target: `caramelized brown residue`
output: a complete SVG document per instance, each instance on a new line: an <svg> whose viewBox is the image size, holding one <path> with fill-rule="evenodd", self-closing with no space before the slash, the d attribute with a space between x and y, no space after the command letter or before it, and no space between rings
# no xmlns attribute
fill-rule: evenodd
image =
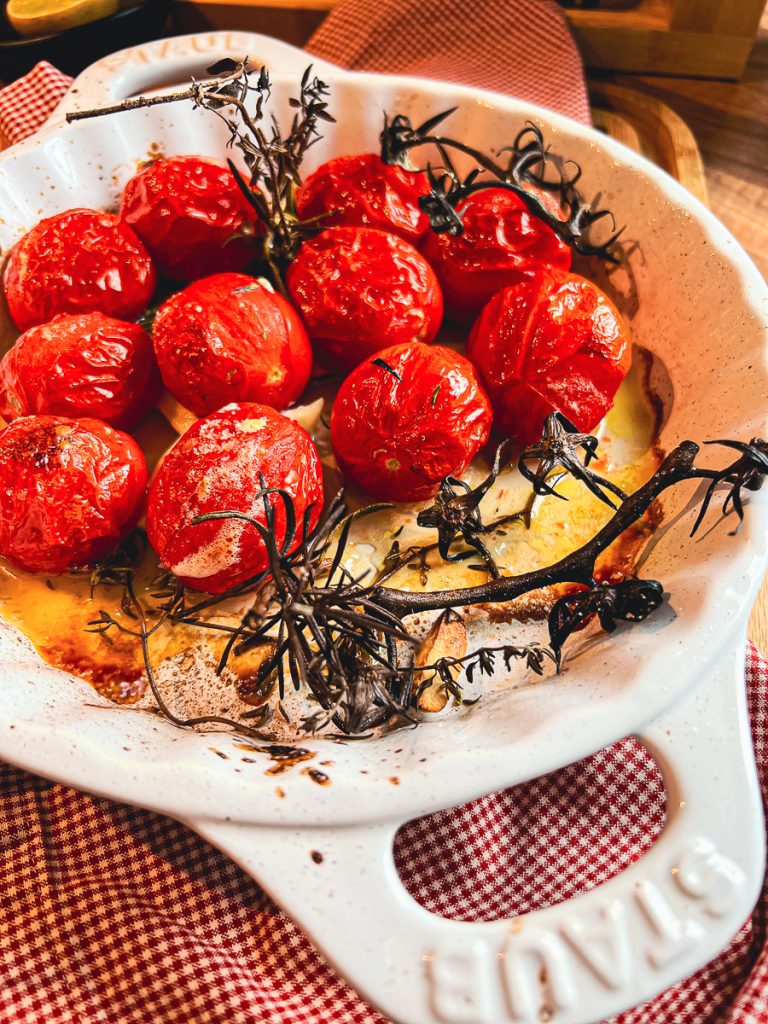
<svg viewBox="0 0 768 1024"><path fill-rule="evenodd" d="M324 786L330 785L331 781L327 774L317 769L311 768L306 768L302 770L301 774L309 777L313 781L319 785Z"/></svg>
<svg viewBox="0 0 768 1024"><path fill-rule="evenodd" d="M55 649L40 648L41 655L50 663L63 670L86 680L103 697L115 703L124 704L133 704L143 696L147 689L148 684L140 667L126 665L122 659L113 661L98 662L71 649L71 641L64 643L62 647Z"/></svg>
<svg viewBox="0 0 768 1024"><path fill-rule="evenodd" d="M245 703L253 707L261 707L266 703L274 692L277 684L277 679L261 678L258 668L254 670L249 666L244 669L233 660L232 667L238 677L236 687L239 698ZM275 647L270 644L266 644L259 647L257 651L262 662Z"/></svg>
<svg viewBox="0 0 768 1024"><path fill-rule="evenodd" d="M316 756L316 751L311 751L304 748L277 744L258 745L239 743L234 745L241 750L264 753L275 763L264 773L270 776L275 776L283 774L299 764L310 760Z"/></svg>

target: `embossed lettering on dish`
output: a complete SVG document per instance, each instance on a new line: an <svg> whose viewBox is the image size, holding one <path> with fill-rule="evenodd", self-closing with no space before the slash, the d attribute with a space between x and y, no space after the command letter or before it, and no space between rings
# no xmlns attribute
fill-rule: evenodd
<svg viewBox="0 0 768 1024"><path fill-rule="evenodd" d="M635 981L638 972L652 973L690 955L703 941L714 920L735 911L746 879L740 867L722 853L704 836L686 841L678 856L651 877L647 875L614 899L604 899L578 912L565 906L551 928L519 927L512 929L503 921L507 936L502 944L481 940L458 947L448 943L437 945L425 959L430 996L430 1008L435 1020L449 1024L537 1024L566 1018L585 1001L594 986L617 993Z"/></svg>
<svg viewBox="0 0 768 1024"><path fill-rule="evenodd" d="M133 48L128 55L121 52L102 58L101 65L105 71L110 72L126 66L154 64L179 57L185 57L197 54L209 55L237 53L248 50L251 42L249 35L233 31L227 32L214 32L196 35L190 38L170 38L150 46Z"/></svg>

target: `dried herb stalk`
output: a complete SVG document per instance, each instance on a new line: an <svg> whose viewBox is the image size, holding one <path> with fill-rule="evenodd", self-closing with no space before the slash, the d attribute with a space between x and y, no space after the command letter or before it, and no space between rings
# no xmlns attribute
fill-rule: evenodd
<svg viewBox="0 0 768 1024"><path fill-rule="evenodd" d="M254 583L257 601L238 626L211 624L199 614L244 589L187 604L187 594L171 578L155 595L160 604L149 613L136 598L130 569L121 562L95 570L94 583L122 583L126 591L122 609L137 623L133 630L103 612L91 627L106 634L114 627L141 639L149 682L160 709L175 725L220 724L243 731L241 724L215 715L183 720L171 713L158 690L151 664L148 641L164 622L180 622L230 633L221 665L256 645L270 645L254 685L268 687L275 678L282 698L289 683L296 690L304 690L319 708L301 723L310 732L333 726L345 735L359 735L381 725L414 722L413 709L425 692L462 700L457 670L463 669L470 680L474 673L491 674L499 657L508 666L513 659L523 659L531 670L540 674L547 659L558 665L564 641L589 618L596 616L605 630L612 631L618 622L642 621L663 603L663 586L656 580L627 579L615 585L598 584L594 577L596 558L641 516L666 489L687 481L704 480L711 482L701 504L705 514L718 484L727 488L722 512L735 511L741 520L744 513L743 490L758 490L768 472L768 443L756 438L749 443L719 442L738 449L738 458L721 469L698 468L694 463L700 447L687 440L673 450L646 484L622 500L610 521L586 544L551 566L516 576L492 575L486 583L464 589L417 594L387 587L384 581L413 554L398 556L372 585L351 577L343 563L354 520L388 506L372 506L350 516L340 494L331 504L315 530L309 532L306 518L300 527L288 493L263 487L264 521L226 511L199 519L244 519L262 537L270 566ZM539 588L566 583L584 588L555 602L549 617L550 647L535 645L484 648L461 657L436 648L434 658L417 652L418 645L403 619L414 612L512 600ZM469 544L485 529L478 512L480 498L490 486L486 480L477 489L457 492L450 529ZM520 456L526 466L536 458L556 474L564 462L551 459L552 423L540 442ZM568 462L578 447L585 451L585 463L595 453L591 438L574 432L571 445L555 445ZM279 500L285 506L286 538L279 548L275 539L273 504ZM552 477L533 472L534 487L551 486ZM494 480L502 454L498 453L489 480ZM704 519L700 512L694 525L694 533ZM246 713L263 717L264 707ZM589 489L591 481L573 473ZM450 541L442 549L450 559ZM445 512L445 501L434 506Z"/></svg>
<svg viewBox="0 0 768 1024"><path fill-rule="evenodd" d="M514 193L569 246L582 255L598 257L610 263L619 263L625 255L618 244L624 228L617 230L614 216L609 210L597 207L598 197L591 203L585 200L577 187L582 175L581 167L573 161L566 161L550 151L538 126L529 121L510 145L500 150L498 156L507 158L504 163L473 147L434 131L457 109L453 108L429 119L416 129L405 115L387 117L380 137L382 158L386 163L407 165L412 152L425 146L435 147L442 165L438 174L430 164L427 168L431 189L430 194L420 200L421 207L428 214L432 229L438 233L461 234L463 230L460 205L476 192L488 189L501 189ZM450 157L453 151L472 157L477 165L463 180ZM606 219L612 224L610 237L600 241L595 240L595 224ZM544 201L545 194L552 196L555 201Z"/></svg>

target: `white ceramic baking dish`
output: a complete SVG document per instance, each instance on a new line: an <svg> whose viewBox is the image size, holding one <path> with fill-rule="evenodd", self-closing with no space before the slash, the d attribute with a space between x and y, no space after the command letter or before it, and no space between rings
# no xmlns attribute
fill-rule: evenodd
<svg viewBox="0 0 768 1024"><path fill-rule="evenodd" d="M33 772L179 818L234 858L290 913L343 975L386 1015L403 1024L490 1024L547 1019L564 1024L599 1021L668 987L715 955L742 924L756 900L764 870L764 838L743 687L745 623L766 563L767 495L751 497L744 528L736 539L723 522L688 543L693 485L664 494L665 520L641 573L662 580L672 597L668 606L642 624L584 646L561 677L482 700L466 712L381 739L343 745L317 740L306 745L334 762L329 786L320 787L296 771L280 777L281 799L266 761L241 774L233 737L217 736L216 748L234 755L227 761L212 753L210 737L180 730L138 710L103 708L89 686L43 664L25 639L5 625L0 630L0 756ZM375 149L384 111L408 114L415 122L456 104L452 134L484 148L501 145L530 117L542 125L554 148L583 164L585 192L599 191L641 246L632 260L640 304L631 326L634 340L656 352L669 372L675 396L662 441L765 435L768 400L766 349L768 291L741 247L704 207L662 171L624 147L566 118L499 95L422 80L342 72L315 61L330 82L337 124L311 153L311 167L333 154ZM402 821L546 773L632 733L639 737L661 763L668 788L668 825L651 852L611 881L561 904L510 922L459 923L432 916L406 894L393 867L392 839ZM76 205L109 206L137 161L158 148L165 153L220 153L225 137L217 118L179 103L66 126L59 111L48 129L0 156L0 245L7 247L42 216ZM157 86L185 82L219 57L247 55L270 66L279 108L307 62L306 54L265 37L230 32L160 41L107 58L84 73L65 102L66 109L99 105ZM722 464L723 454L707 448L702 460Z"/></svg>

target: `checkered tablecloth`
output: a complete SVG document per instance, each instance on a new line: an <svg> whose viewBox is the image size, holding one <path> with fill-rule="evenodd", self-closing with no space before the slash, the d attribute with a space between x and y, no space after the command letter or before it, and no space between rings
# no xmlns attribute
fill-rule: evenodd
<svg viewBox="0 0 768 1024"><path fill-rule="evenodd" d="M20 1024L387 1024L339 979L300 932L248 877L217 851L173 821L71 790L5 765L0 770L0 1021ZM424 907L449 917L476 921L522 914L601 883L641 856L660 834L664 819L664 790L658 767L639 744L627 739L551 776L407 824L397 837L396 858L405 886ZM579 57L559 9L545 0L380 0L344 0L308 45L312 53L345 66L445 78L512 93L588 121L588 103ZM617 1017L612 1024L766 1024L768 1020L768 962L764 898L725 951L704 969L651 1002ZM15 141L39 127L69 86L69 79L43 64L26 79L0 91L0 130ZM763 793L768 781L768 665L750 645L746 681Z"/></svg>

